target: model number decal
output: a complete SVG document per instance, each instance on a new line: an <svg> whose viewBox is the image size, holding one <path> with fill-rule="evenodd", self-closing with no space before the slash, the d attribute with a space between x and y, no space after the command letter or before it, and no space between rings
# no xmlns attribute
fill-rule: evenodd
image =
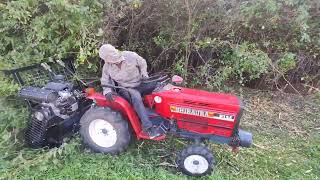
<svg viewBox="0 0 320 180"><path fill-rule="evenodd" d="M217 112L214 116L215 119L223 120L228 121L232 121L233 123L234 119L234 116L230 115L218 114Z"/></svg>
<svg viewBox="0 0 320 180"><path fill-rule="evenodd" d="M235 117L233 115L229 115L213 112L203 110L199 110L190 108L174 106L170 106L170 111L176 113L185 114L190 115L203 117L215 119L227 121L229 121L233 122Z"/></svg>

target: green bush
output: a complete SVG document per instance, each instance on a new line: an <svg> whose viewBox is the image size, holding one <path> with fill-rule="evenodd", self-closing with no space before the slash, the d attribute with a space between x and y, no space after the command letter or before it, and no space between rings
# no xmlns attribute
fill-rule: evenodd
<svg viewBox="0 0 320 180"><path fill-rule="evenodd" d="M134 9L129 9L124 17L128 24L118 29L127 39L121 38L119 45L138 52L147 58L153 72L169 68L174 70L178 67L181 74L193 77L201 66L210 66L210 71L215 70L215 78L221 80L228 79L237 80L240 84L261 77L261 81L278 84L285 77L293 82L308 83L318 83L317 73L319 68L317 61L319 57L320 47L319 37L320 22L316 20L319 4L316 0L301 1L297 0L284 1L278 0L270 0L246 1L242 3L234 1L215 1L197 0L179 1L167 0L163 1L143 1L141 7ZM231 68L236 73L221 72L231 63L237 63L238 69ZM191 85L205 82L206 80L196 80L196 82L187 82ZM270 71L266 71L266 60L269 66ZM263 59L255 61L249 57ZM304 77L309 80L300 81ZM241 62L240 58L247 58ZM244 48L245 44L251 47ZM279 71L274 71L275 66ZM232 78L223 78L227 77L232 76Z"/></svg>
<svg viewBox="0 0 320 180"><path fill-rule="evenodd" d="M100 42L98 28L102 23L101 12L103 6L96 1L93 4L88 1L79 1L79 3L59 0L50 1L28 0L10 1L4 6L2 3L1 9L0 24L1 30L0 39L2 43L0 47L1 58L0 69L15 68L43 61L48 61L49 58L59 59L74 56L78 56L80 62L84 62L88 58L96 55L96 45Z"/></svg>
<svg viewBox="0 0 320 180"><path fill-rule="evenodd" d="M104 6L97 1L80 1L76 3L71 1L56 0L52 1L47 0L22 0L20 1L10 1L5 4L1 2L0 25L0 55L0 69L11 69L42 62L46 62L52 59L60 59L77 57L77 64L90 63L90 58L95 58L97 54L97 47L101 40L102 34L98 31L103 22L102 15L102 11ZM17 88L12 81L8 79L2 73L0 76L0 94L6 96L16 93Z"/></svg>
<svg viewBox="0 0 320 180"><path fill-rule="evenodd" d="M197 68L196 75L193 79L194 83L190 83L194 86L198 86L204 84L210 89L222 89L226 90L225 84L230 80L236 80L240 85L244 85L245 83L258 78L264 74L268 71L271 60L266 53L259 49L253 44L245 42L241 44L230 49L230 52L225 52L222 57L218 60L212 60L205 64L200 66Z"/></svg>
<svg viewBox="0 0 320 180"><path fill-rule="evenodd" d="M231 54L228 54L224 56L223 61L222 63L226 66L225 68L231 69L232 73L229 75L233 75L234 77L238 77L240 85L241 84L245 83L244 82L259 78L261 75L267 72L269 65L271 61L267 54L261 50L257 48L254 44L249 44L245 42L234 48Z"/></svg>
<svg viewBox="0 0 320 180"><path fill-rule="evenodd" d="M197 0L179 1L170 0L158 1L129 1L93 0L70 1L56 0L24 0L20 1L1 2L0 25L0 37L1 41L0 50L0 68L5 69L19 67L38 62L69 57L77 59L77 65L85 64L85 68L90 67L89 73L95 73L98 69L97 62L97 49L102 42L111 42L120 48L136 51L148 60L151 72L166 69L173 72L178 67L180 75L192 77L196 72L197 67L210 65L212 69L216 69L215 78L224 81L228 79L237 80L240 84L264 76L263 80L267 82L273 82L281 80L282 75L273 75L279 72L266 72L265 62L270 59L269 65L277 68L291 81L299 82L303 78L305 83L317 82L317 72L320 47L320 23L317 19L318 5L316 0L301 1L297 0L284 1L278 0L268 0L248 1L241 3L230 1ZM187 82L192 85L198 82ZM262 58L259 61L253 58ZM2 82L4 77L0 77Z"/></svg>
<svg viewBox="0 0 320 180"><path fill-rule="evenodd" d="M278 60L277 65L279 70L284 73L290 70L295 68L296 66L296 55L292 53L287 53L285 54Z"/></svg>

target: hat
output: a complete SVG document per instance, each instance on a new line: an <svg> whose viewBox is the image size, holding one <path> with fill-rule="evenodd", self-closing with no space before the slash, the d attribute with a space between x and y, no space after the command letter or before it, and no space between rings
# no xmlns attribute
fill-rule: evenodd
<svg viewBox="0 0 320 180"><path fill-rule="evenodd" d="M100 58L104 60L105 62L112 63L118 63L124 60L121 54L115 47L110 44L104 44L100 47L99 52L99 54Z"/></svg>

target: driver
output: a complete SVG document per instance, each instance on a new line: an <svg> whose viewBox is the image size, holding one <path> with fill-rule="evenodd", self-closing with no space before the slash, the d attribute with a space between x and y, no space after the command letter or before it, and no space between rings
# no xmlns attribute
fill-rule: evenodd
<svg viewBox="0 0 320 180"><path fill-rule="evenodd" d="M119 86L127 88L127 90L119 89L118 93L132 104L140 119L142 123L142 130L149 135L150 138L154 138L161 135L159 128L154 126L153 125L149 118L145 107L142 100L142 96L151 93L156 87L157 82L147 83L143 83L142 80L149 78L147 71L147 65L146 60L134 52L128 51L120 51L110 44L105 44L100 47L99 51L99 55L101 59L103 59L105 63L103 67L101 81L101 85L114 85L115 82ZM103 93L109 101L114 101L113 96L117 94L111 89L107 87L103 87Z"/></svg>

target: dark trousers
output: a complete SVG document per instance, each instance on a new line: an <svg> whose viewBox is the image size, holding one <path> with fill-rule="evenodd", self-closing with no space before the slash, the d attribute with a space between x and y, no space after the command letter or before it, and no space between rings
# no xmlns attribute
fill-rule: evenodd
<svg viewBox="0 0 320 180"><path fill-rule="evenodd" d="M138 115L141 121L142 125L142 127L144 130L149 128L152 127L152 123L149 118L145 107L143 103L142 97L145 95L150 94L156 87L157 83L155 82L151 83L141 83L138 87L132 88L128 88L128 91L121 89L118 91L119 95L123 97L129 102L133 105L133 107Z"/></svg>

